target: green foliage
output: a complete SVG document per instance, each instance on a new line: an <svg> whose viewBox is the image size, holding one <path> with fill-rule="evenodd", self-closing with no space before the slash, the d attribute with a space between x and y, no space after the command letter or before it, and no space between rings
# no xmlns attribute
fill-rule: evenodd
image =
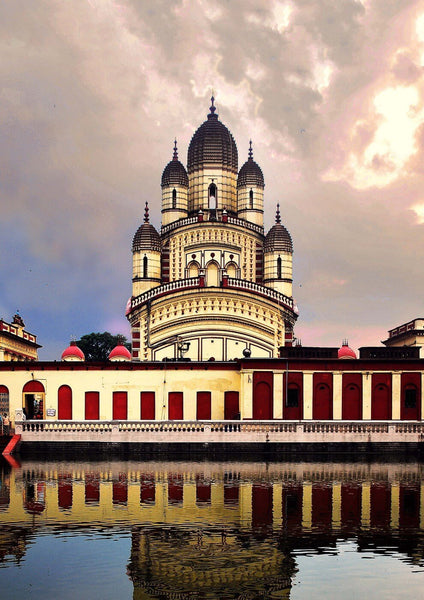
<svg viewBox="0 0 424 600"><path fill-rule="evenodd" d="M108 359L108 355L115 346L120 344L124 345L131 352L131 346L123 335L113 335L109 332L99 333L92 332L92 333L84 335L78 340L76 342L77 345L84 353L86 361L104 361Z"/></svg>

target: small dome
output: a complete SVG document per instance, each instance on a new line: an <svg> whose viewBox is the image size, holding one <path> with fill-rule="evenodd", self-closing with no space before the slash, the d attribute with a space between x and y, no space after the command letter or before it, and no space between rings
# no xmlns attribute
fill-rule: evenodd
<svg viewBox="0 0 424 600"><path fill-rule="evenodd" d="M85 361L85 356L81 349L77 346L75 341L71 341L69 347L64 350L61 357L62 361Z"/></svg>
<svg viewBox="0 0 424 600"><path fill-rule="evenodd" d="M163 172L162 176L161 185L162 187L176 185L181 185L187 187L189 185L187 172L184 166L178 159L177 144L175 139L174 152L173 159L168 163Z"/></svg>
<svg viewBox="0 0 424 600"><path fill-rule="evenodd" d="M131 354L127 348L125 346L118 344L110 353L108 357L110 359L109 360L118 362L119 361L130 361L131 359Z"/></svg>
<svg viewBox="0 0 424 600"><path fill-rule="evenodd" d="M293 253L293 246L290 234L285 227L281 224L280 219L279 205L277 205L276 222L272 228L269 231L265 238L264 247L264 252L272 252L277 251Z"/></svg>
<svg viewBox="0 0 424 600"><path fill-rule="evenodd" d="M149 214L148 203L146 202L144 222L139 228L133 238L132 251L148 250L161 251L161 244L160 237L157 231L149 222Z"/></svg>
<svg viewBox="0 0 424 600"><path fill-rule="evenodd" d="M249 156L248 160L244 163L239 172L237 182L237 188L244 186L256 186L264 188L264 179L262 171L258 164L253 160L252 143L250 140Z"/></svg>
<svg viewBox="0 0 424 600"><path fill-rule="evenodd" d="M238 154L236 144L232 135L225 125L217 119L219 115L215 114L214 97L211 98L212 103L207 120L199 127L192 137L188 150L188 161L187 159L188 172L191 173L205 165L216 164L220 165L235 173L238 171Z"/></svg>
<svg viewBox="0 0 424 600"><path fill-rule="evenodd" d="M348 345L348 341L344 340L342 344L342 346L338 351L338 358L341 359L355 359L357 358L356 354Z"/></svg>

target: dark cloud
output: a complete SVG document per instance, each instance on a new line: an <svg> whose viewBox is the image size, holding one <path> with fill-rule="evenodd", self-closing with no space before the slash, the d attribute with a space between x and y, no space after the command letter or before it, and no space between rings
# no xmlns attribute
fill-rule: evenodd
<svg viewBox="0 0 424 600"><path fill-rule="evenodd" d="M271 225L277 201L295 244L295 293L301 312L298 328L304 343L334 344L352 332L358 345L383 339L386 329L421 314L423 287L419 258L424 252L424 237L412 205L423 204L422 131L417 125L414 149L400 165L396 154L380 143L366 159L366 153L387 117L377 112L374 101L377 94L389 87L414 85L419 98L423 90L421 59L423 50L415 31L415 21L424 9L421 1L301 0L291 3L252 0L175 2L76 0L72 2L16 0L0 3L0 184L2 217L0 244L3 318L9 318L17 307L45 347L43 358L57 358L70 336L109 328L128 330L122 313L130 291L132 237L142 218L144 202L149 200L154 224L160 226L160 175L171 156L174 136L178 138L180 157L184 162L190 137L207 115L211 88L215 90L219 114L237 140L241 164L246 158L249 138L253 136L255 158L263 168L266 184L266 224Z"/></svg>

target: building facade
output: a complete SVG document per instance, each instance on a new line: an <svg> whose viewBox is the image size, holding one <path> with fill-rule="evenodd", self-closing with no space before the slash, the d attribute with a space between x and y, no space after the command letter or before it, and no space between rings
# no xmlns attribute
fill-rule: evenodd
<svg viewBox="0 0 424 600"><path fill-rule="evenodd" d="M25 330L25 324L22 318L19 314L15 314L11 324L0 318L0 361L38 361L38 350L41 346L37 342L37 337Z"/></svg>
<svg viewBox="0 0 424 600"><path fill-rule="evenodd" d="M264 179L261 167L254 161L251 142L246 162L238 170L238 152L233 136L219 119L213 100L207 119L194 133L188 149L187 168L179 161L176 143L172 160L166 165L162 175L162 225L160 235L150 222L147 203L144 221L135 234L132 247L133 255L132 296L126 308L132 331L132 355L134 360L159 360L186 357L192 360L231 360L245 356L268 358L278 356L279 346L292 344L293 328L298 314L292 298L292 263L293 247L290 234L282 224L278 206L275 225L264 235Z"/></svg>

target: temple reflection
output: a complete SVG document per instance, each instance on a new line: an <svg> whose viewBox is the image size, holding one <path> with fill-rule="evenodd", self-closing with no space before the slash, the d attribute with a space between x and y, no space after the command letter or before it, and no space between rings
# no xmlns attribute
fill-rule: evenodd
<svg viewBox="0 0 424 600"><path fill-rule="evenodd" d="M412 564L424 565L424 487L421 464L256 463L124 462L73 462L27 463L13 470L3 463L1 474L0 501L0 561L20 561L34 532L43 528L82 529L89 526L100 531L119 526L130 530L132 543L127 572L134 585L134 598L289 598L291 586L296 573L295 553L304 550L319 552L324 548L335 548L339 540L354 540L358 550L382 551L395 548L402 558Z"/></svg>

